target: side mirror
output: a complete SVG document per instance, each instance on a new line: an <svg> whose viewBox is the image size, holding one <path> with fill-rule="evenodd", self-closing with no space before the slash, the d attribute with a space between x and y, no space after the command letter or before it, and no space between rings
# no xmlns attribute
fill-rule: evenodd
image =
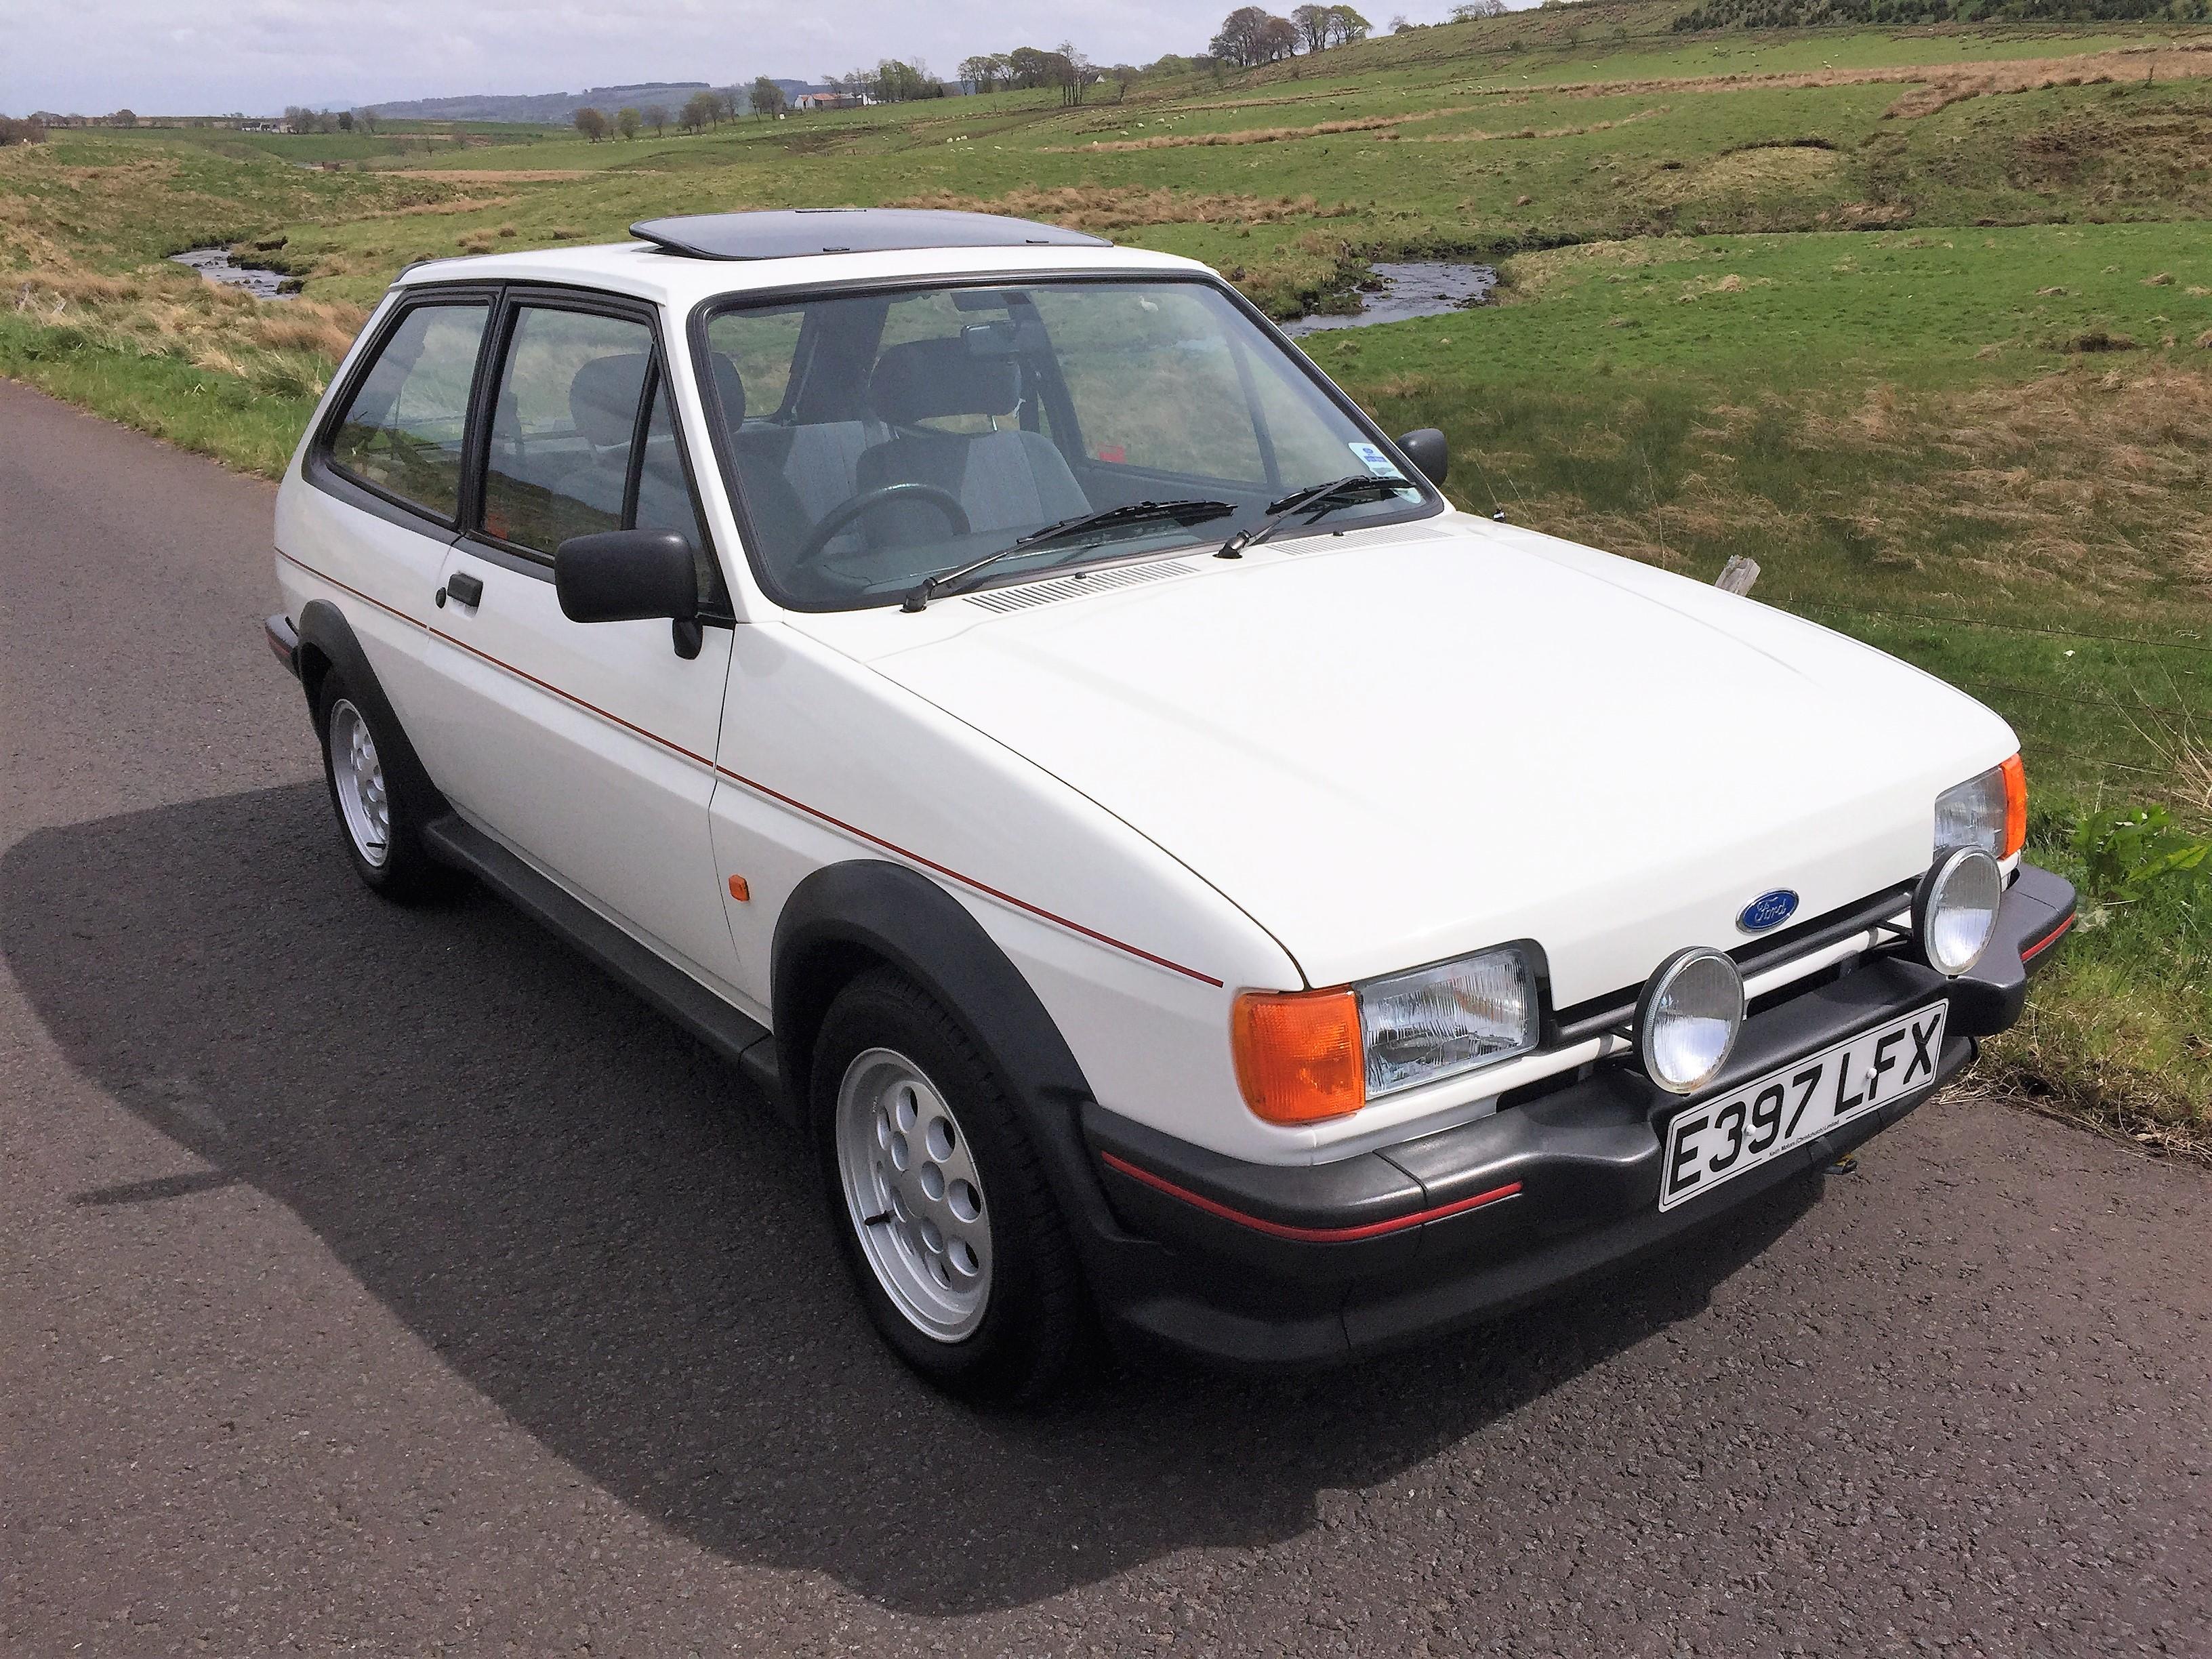
<svg viewBox="0 0 2212 1659"><path fill-rule="evenodd" d="M676 652L687 659L697 656L702 639L697 617L698 582L693 550L684 535L670 531L627 530L573 538L558 544L554 559L555 586L563 615L577 623L670 618Z"/></svg>
<svg viewBox="0 0 2212 1659"><path fill-rule="evenodd" d="M1449 471L1449 449L1444 434L1437 428L1427 428L1407 432L1398 438L1396 446L1431 483L1440 488L1445 483Z"/></svg>

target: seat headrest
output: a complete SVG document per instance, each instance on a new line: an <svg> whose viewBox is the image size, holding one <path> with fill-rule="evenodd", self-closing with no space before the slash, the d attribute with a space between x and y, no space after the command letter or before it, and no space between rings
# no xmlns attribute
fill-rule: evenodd
<svg viewBox="0 0 2212 1659"><path fill-rule="evenodd" d="M909 425L931 418L964 415L1004 416L1016 409L1021 392L1018 363L1011 356L976 355L962 336L907 343L889 348L881 353L872 375L869 395L877 417L891 425Z"/></svg>
<svg viewBox="0 0 2212 1659"><path fill-rule="evenodd" d="M587 362L574 374L569 395L570 408L577 430L596 446L602 447L627 445L632 438L649 359L647 353L604 356Z"/></svg>
<svg viewBox="0 0 2212 1659"><path fill-rule="evenodd" d="M714 352L710 354L711 372L726 430L734 433L741 427L746 414L746 392L741 376L732 359L726 353Z"/></svg>

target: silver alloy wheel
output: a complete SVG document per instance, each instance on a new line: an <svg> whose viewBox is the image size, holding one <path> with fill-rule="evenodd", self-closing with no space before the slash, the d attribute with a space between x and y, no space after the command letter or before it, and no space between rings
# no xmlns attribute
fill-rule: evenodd
<svg viewBox="0 0 2212 1659"><path fill-rule="evenodd" d="M349 700L341 699L332 707L328 732L329 755L342 817L357 854L373 868L382 868L389 856L391 831L390 804L385 777L374 740L360 710Z"/></svg>
<svg viewBox="0 0 2212 1659"><path fill-rule="evenodd" d="M957 1342L973 1334L988 1311L992 1277L991 1225L981 1182L966 1135L941 1094L912 1060L891 1049L865 1049L847 1067L835 1109L835 1150L850 1222L880 1286L915 1328L939 1342Z"/></svg>

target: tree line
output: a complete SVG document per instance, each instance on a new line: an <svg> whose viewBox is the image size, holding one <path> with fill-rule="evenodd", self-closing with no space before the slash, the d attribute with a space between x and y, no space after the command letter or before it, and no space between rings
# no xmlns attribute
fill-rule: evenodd
<svg viewBox="0 0 2212 1659"><path fill-rule="evenodd" d="M1209 46L1210 55L1224 68L1240 70L1255 68L1366 39L1373 26L1351 5L1308 3L1297 6L1287 17L1274 15L1256 5L1241 6L1229 14Z"/></svg>

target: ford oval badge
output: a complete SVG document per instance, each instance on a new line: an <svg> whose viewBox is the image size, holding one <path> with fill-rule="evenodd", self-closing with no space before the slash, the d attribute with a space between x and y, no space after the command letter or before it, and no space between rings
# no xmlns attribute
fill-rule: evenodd
<svg viewBox="0 0 2212 1659"><path fill-rule="evenodd" d="M1736 920L1741 930L1747 933L1764 932L1782 924L1795 915L1800 902L1798 893L1790 890L1774 890L1760 895L1744 908Z"/></svg>

